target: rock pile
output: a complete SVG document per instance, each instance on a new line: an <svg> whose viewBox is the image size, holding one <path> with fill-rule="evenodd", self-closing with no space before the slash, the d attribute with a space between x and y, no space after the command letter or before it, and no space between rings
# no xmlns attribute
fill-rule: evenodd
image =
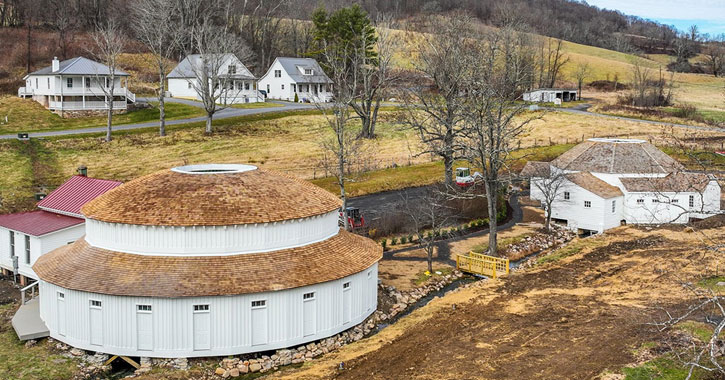
<svg viewBox="0 0 725 380"><path fill-rule="evenodd" d="M388 323L406 309L433 291L438 291L464 275L457 271L451 274L432 279L422 286L408 291L400 291L392 286L381 286L381 289L394 299L396 303L387 311L378 309L360 324L348 330L331 337L297 347L277 350L273 355L249 358L226 358L221 361L219 367L215 370L215 374L224 378L233 378L249 373L264 373L286 365L303 363L338 349L347 344L358 341L376 331L379 324L384 322Z"/></svg>
<svg viewBox="0 0 725 380"><path fill-rule="evenodd" d="M552 225L551 233L538 233L525 237L520 241L510 245L506 249L506 256L513 261L519 260L534 253L559 246L573 239L576 235L574 232L556 225Z"/></svg>

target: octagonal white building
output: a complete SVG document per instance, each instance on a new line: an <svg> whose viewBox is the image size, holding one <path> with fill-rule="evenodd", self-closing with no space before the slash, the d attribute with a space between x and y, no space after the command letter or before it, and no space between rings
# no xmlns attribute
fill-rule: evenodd
<svg viewBox="0 0 725 380"><path fill-rule="evenodd" d="M230 355L289 347L324 338L345 330L362 321L377 308L377 262L382 256L382 248L371 240L342 230L338 226L339 199L324 190L298 179L258 169L250 165L220 165L191 165L158 172L124 184L89 203L82 210L86 220L86 238L46 254L37 261L33 268L40 278L40 314L52 337L78 348L118 355L150 357L189 357Z"/></svg>

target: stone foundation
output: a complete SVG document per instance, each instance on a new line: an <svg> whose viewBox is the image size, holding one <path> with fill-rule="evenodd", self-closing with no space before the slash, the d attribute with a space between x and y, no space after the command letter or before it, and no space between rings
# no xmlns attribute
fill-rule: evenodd
<svg viewBox="0 0 725 380"><path fill-rule="evenodd" d="M107 116L107 110L61 110L53 110L52 112L57 114L64 118L78 118L98 116ZM114 115L123 114L127 113L129 111L126 109L114 109L113 112Z"/></svg>

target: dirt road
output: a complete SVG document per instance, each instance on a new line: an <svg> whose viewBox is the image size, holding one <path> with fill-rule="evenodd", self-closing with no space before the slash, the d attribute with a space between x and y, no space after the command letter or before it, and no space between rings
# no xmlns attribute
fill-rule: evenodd
<svg viewBox="0 0 725 380"><path fill-rule="evenodd" d="M530 270L517 273L498 281L488 281L435 301L367 340L351 346L300 371L278 374L280 378L311 379L315 378L368 380L375 379L592 379L609 370L620 371L622 367L636 361L634 351L644 343L663 338L648 325L659 311L651 306L658 304L674 309L682 308L687 296L667 268L678 267L677 273L695 280L715 258L696 256L698 234L667 230L648 231L629 227L623 227L605 235L580 241L581 250L570 257ZM345 361L346 371L335 370L338 361ZM714 235L725 239L725 229L720 228Z"/></svg>

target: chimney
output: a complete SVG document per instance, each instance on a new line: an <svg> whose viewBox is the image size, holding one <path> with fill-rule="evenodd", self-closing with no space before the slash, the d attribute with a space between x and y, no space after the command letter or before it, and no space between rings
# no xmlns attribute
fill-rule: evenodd
<svg viewBox="0 0 725 380"><path fill-rule="evenodd" d="M77 171L80 176L82 176L86 177L87 175L87 167L84 165L82 165L78 167Z"/></svg>
<svg viewBox="0 0 725 380"><path fill-rule="evenodd" d="M52 61L52 72L57 72L59 69L59 61L57 57L54 57Z"/></svg>

